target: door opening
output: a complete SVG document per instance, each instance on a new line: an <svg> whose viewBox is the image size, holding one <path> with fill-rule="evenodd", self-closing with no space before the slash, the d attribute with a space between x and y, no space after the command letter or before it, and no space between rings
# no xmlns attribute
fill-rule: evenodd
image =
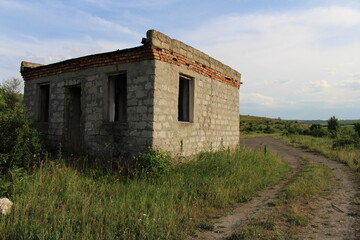
<svg viewBox="0 0 360 240"><path fill-rule="evenodd" d="M81 117L82 113L81 104L81 86L75 86L73 87L69 87L66 89L67 93L66 102L65 120L66 128L64 147L66 152L73 153L80 153L82 145L82 130Z"/></svg>

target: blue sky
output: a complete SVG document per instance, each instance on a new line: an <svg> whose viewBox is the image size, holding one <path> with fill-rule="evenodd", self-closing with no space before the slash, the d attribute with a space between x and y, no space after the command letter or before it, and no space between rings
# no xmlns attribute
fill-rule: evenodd
<svg viewBox="0 0 360 240"><path fill-rule="evenodd" d="M0 0L0 82L15 76L20 78L19 67L22 60L46 64L85 55L138 46L148 29L155 29L196 48L223 62L241 73L243 84L240 91L240 113L286 119L327 119L334 115L342 119L360 119L360 1L354 0L211 0L204 1L191 0L128 0L64 0L60 1L44 0Z"/></svg>

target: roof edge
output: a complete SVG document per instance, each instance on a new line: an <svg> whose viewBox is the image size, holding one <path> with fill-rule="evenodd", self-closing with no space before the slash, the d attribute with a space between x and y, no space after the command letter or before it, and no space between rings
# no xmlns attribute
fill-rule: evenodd
<svg viewBox="0 0 360 240"><path fill-rule="evenodd" d="M227 65L211 57L205 53L182 42L178 40L170 38L170 37L158 31L152 29L147 31L146 36L147 36L146 45L150 43L153 47L168 50L171 52L179 54L184 56L195 61L220 72L225 75L229 76L240 81L241 77L240 73Z"/></svg>
<svg viewBox="0 0 360 240"><path fill-rule="evenodd" d="M43 64L35 63L24 61L21 62L20 70L21 72L29 69L33 69L41 66L45 66Z"/></svg>

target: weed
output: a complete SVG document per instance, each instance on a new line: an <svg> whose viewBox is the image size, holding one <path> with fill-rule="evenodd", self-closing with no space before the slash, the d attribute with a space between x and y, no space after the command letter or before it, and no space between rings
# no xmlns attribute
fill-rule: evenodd
<svg viewBox="0 0 360 240"><path fill-rule="evenodd" d="M135 164L135 171L139 174L145 176L143 175L150 177L158 177L163 174L169 172L171 165L171 158L169 154L161 152L160 150L150 149L148 153L143 153L134 158Z"/></svg>
<svg viewBox="0 0 360 240"><path fill-rule="evenodd" d="M254 152L238 148L234 153L226 151L201 154L191 161L169 169L167 173L154 178L130 177L120 175L115 172L98 173L85 169L73 168L62 161L53 162L49 161L45 162L36 170L32 173L13 174L10 196L16 207L10 215L0 221L0 239L137 239L183 239L189 234L193 233L198 225L211 230L211 224L201 224L201 219L218 215L220 209L250 198L253 194L267 186L274 184L284 177L288 168L275 156L270 153L265 155L261 152ZM158 156L165 157L158 152L151 152L149 161Z"/></svg>

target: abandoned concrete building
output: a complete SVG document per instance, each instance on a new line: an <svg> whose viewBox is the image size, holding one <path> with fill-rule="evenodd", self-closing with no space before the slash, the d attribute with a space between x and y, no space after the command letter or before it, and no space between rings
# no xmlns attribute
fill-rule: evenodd
<svg viewBox="0 0 360 240"><path fill-rule="evenodd" d="M94 156L110 156L132 155L146 150L150 147L168 152L173 156L189 156L200 152L222 148L233 148L239 143L239 101L240 73L203 53L183 43L154 30L149 30L139 47L81 57L47 65L25 62L21 62L21 73L25 82L24 99L27 113L34 120L34 124L45 136L49 145L56 149L61 144L64 150L71 152L80 152Z"/></svg>

